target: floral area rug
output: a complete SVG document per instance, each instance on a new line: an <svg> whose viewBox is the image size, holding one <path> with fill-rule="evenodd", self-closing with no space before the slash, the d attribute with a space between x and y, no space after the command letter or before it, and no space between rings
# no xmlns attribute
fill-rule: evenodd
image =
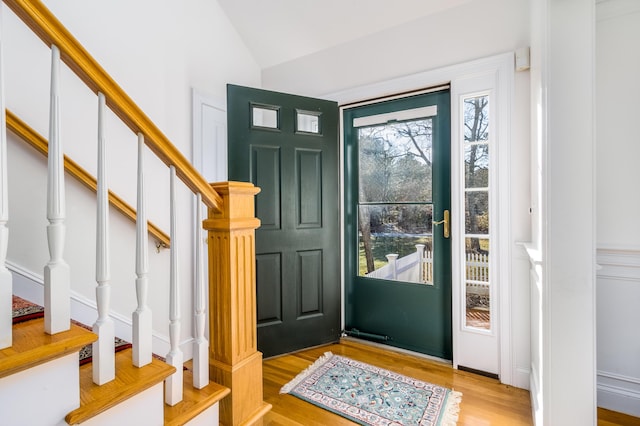
<svg viewBox="0 0 640 426"><path fill-rule="evenodd" d="M384 425L388 426L411 425L448 426L456 424L462 394L443 387L415 379L341 356L326 352L322 357L281 389L280 393L287 393L349 419L362 425Z"/></svg>

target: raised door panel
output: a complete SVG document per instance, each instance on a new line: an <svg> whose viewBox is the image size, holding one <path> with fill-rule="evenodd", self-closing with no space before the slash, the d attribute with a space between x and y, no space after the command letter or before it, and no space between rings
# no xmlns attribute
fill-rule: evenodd
<svg viewBox="0 0 640 426"><path fill-rule="evenodd" d="M320 228L322 225L322 154L320 150L296 149L296 169L298 201L297 206L297 226L300 228Z"/></svg>
<svg viewBox="0 0 640 426"><path fill-rule="evenodd" d="M267 230L280 229L281 225L281 171L280 151L279 147L267 146L254 146L251 146L251 179L252 183L260 188L261 192L256 197L256 216L260 218L261 222L261 230Z"/></svg>
<svg viewBox="0 0 640 426"><path fill-rule="evenodd" d="M267 324L282 323L282 268L281 253L256 254L256 278L261 284L257 289L257 312L258 316L257 321L259 326Z"/></svg>

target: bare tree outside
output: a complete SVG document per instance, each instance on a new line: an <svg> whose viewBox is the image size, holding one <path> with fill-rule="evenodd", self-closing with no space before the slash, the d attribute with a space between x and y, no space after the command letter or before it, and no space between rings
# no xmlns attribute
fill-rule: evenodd
<svg viewBox="0 0 640 426"><path fill-rule="evenodd" d="M421 119L407 122L396 122L358 129L359 141L359 208L358 212L360 237L360 274L365 274L377 269L376 265L386 264L385 254L395 253L403 256L414 250L415 243L426 243L430 245L429 237L432 217L431 203L432 199L432 119Z"/></svg>
<svg viewBox="0 0 640 426"><path fill-rule="evenodd" d="M465 199L465 233L470 234L488 234L488 190L489 168L489 149L488 145L489 133L489 119L488 96L480 96L464 99L464 129L465 151L465 186L466 190ZM469 238L470 251L477 253L486 251L481 247L479 238Z"/></svg>

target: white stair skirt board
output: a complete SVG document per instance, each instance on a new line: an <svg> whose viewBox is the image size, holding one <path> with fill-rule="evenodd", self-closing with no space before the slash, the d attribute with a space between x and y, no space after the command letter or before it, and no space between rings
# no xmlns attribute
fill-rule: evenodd
<svg viewBox="0 0 640 426"><path fill-rule="evenodd" d="M101 413L85 422L81 425L94 426L135 425L143 425L147 426L163 425L164 419L163 383L158 383L152 387L126 400L114 407L106 411Z"/></svg>
<svg viewBox="0 0 640 426"><path fill-rule="evenodd" d="M185 426L206 426L219 425L219 403L216 403L185 424Z"/></svg>
<svg viewBox="0 0 640 426"><path fill-rule="evenodd" d="M8 425L67 425L64 419L69 412L79 407L79 380L78 353L76 352L18 373L0 379L0 423Z"/></svg>

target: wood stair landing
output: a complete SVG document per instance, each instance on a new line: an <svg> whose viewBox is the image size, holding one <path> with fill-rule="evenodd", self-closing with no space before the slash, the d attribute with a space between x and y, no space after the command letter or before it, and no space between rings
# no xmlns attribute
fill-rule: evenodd
<svg viewBox="0 0 640 426"><path fill-rule="evenodd" d="M80 407L66 415L65 420L70 424L76 424L84 422L159 383L175 372L175 368L153 357L151 363L141 368L135 367L132 362L132 349L127 349L115 353L115 360L116 378L110 382L100 386L93 383L92 372L92 364L88 363L80 367Z"/></svg>
<svg viewBox="0 0 640 426"><path fill-rule="evenodd" d="M44 363L70 354L74 352L79 352L82 347L97 340L97 335L81 327L71 324L70 330L52 335L46 334L44 330L44 319L40 318L13 325L13 343L11 347L0 350L0 378L8 376Z"/></svg>
<svg viewBox="0 0 640 426"><path fill-rule="evenodd" d="M209 382L209 384L200 390L193 387L193 375L191 367L192 362L188 360L185 364L186 369L183 372L183 401L172 407L165 404L164 409L164 426L176 426L183 425L197 416L224 398L230 393L230 389L214 382Z"/></svg>

